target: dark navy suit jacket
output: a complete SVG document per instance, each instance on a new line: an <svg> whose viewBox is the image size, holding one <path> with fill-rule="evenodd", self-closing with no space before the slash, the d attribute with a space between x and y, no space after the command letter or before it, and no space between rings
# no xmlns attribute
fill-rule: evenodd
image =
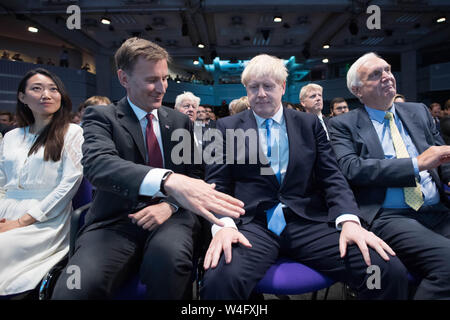
<svg viewBox="0 0 450 320"><path fill-rule="evenodd" d="M227 163L226 154L230 152L230 140L223 139L223 154L218 153L218 157L223 159L223 164L212 164L206 166L206 178L207 182L216 184L216 188L237 198L244 202L246 213L236 223L249 223L256 215L263 214L268 209L281 202L291 209L293 213L306 219L318 222L334 222L337 217L344 213L359 215L359 211L355 202L353 194L345 178L339 169L332 149L317 116L284 108L283 113L285 118L289 143L289 161L285 177L280 186L275 175L261 175L261 168L269 166L266 158L255 156L255 149L259 151L259 137L257 141L246 139L244 147L245 153L245 164L238 164L239 151L238 138L234 138L234 154L233 163ZM257 123L252 110L247 110L235 115L217 120L217 128L226 137L226 129L240 129L254 133L253 137L258 137ZM257 159L255 164L249 164L251 156ZM250 157L249 150L253 150Z"/></svg>

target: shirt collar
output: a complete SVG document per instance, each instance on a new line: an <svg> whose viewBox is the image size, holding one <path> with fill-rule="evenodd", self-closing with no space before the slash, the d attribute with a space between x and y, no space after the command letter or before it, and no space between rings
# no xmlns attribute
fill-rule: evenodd
<svg viewBox="0 0 450 320"><path fill-rule="evenodd" d="M394 103L389 109L385 111L372 108L369 107L365 105L366 106L364 106L369 115L370 120L374 120L380 123L383 123L385 119L385 115L388 111L392 113L394 117L394 119L396 118L395 105Z"/></svg>
<svg viewBox="0 0 450 320"><path fill-rule="evenodd" d="M147 112L132 103L128 96L127 95L127 100L139 121L146 117L147 113ZM151 112L157 120L159 120L158 117L157 109L153 109Z"/></svg>
<svg viewBox="0 0 450 320"><path fill-rule="evenodd" d="M280 125L282 125L284 122L283 112L283 108L281 104L279 109L271 118ZM253 113L256 119L258 127L262 127L264 126L264 122L266 119L259 116L252 110Z"/></svg>

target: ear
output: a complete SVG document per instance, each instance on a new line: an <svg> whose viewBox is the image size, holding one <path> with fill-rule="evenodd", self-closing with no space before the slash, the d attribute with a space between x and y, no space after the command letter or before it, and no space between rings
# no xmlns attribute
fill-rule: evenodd
<svg viewBox="0 0 450 320"><path fill-rule="evenodd" d="M117 72L118 79L120 83L123 87L127 89L129 86L129 77L127 73L122 69L118 69Z"/></svg>
<svg viewBox="0 0 450 320"><path fill-rule="evenodd" d="M282 85L283 91L283 96L285 93L286 85L286 81L284 81Z"/></svg>
<svg viewBox="0 0 450 320"><path fill-rule="evenodd" d="M352 89L352 93L360 99L361 97L361 90L360 90L361 88L356 86L352 86L351 89Z"/></svg>
<svg viewBox="0 0 450 320"><path fill-rule="evenodd" d="M304 101L303 103L300 99L300 103L304 108L305 106Z"/></svg>
<svg viewBox="0 0 450 320"><path fill-rule="evenodd" d="M25 96L24 93L20 92L19 91L18 96L19 101L23 103L24 104L26 104L24 101Z"/></svg>

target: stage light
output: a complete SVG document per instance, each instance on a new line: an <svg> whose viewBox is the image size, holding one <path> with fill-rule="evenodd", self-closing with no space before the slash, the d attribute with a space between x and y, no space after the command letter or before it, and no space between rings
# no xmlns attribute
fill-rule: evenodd
<svg viewBox="0 0 450 320"><path fill-rule="evenodd" d="M37 33L38 31L39 30L35 27L30 26L29 28L28 26L28 31L33 33Z"/></svg>

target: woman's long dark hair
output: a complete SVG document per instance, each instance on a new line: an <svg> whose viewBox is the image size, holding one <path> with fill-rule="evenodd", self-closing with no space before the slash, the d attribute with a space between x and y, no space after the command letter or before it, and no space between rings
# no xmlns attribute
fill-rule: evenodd
<svg viewBox="0 0 450 320"><path fill-rule="evenodd" d="M72 110L72 103L62 82L56 75L45 69L41 68L37 68L29 71L24 77L19 84L17 95L16 115L18 127L22 127L31 126L35 121L33 114L29 107L20 101L18 97L20 92L26 94L25 89L29 78L37 74L43 75L51 79L56 85L61 97L61 107L54 113L50 122L43 128L29 152L28 155L29 156L38 151L40 147L44 146L44 161L59 161L61 158L62 149L64 144L64 137L70 122L70 114Z"/></svg>

